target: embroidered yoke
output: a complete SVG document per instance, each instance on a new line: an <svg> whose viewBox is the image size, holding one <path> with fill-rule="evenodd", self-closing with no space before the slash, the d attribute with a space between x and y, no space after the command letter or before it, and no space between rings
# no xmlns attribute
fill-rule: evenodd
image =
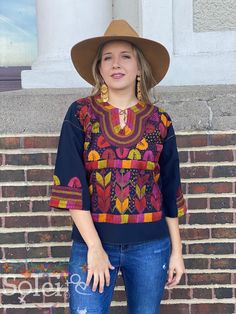
<svg viewBox="0 0 236 314"><path fill-rule="evenodd" d="M91 96L79 100L71 104L65 116L60 135L53 180L54 180L49 205L56 208L90 211L95 225L102 242L111 243L129 243L140 242L165 237L169 231L164 217L179 217L185 214L187 210L181 188L178 153L175 134L170 116L160 108L154 105L139 102L127 109L127 121L125 127L121 129L119 117L119 109L111 104L102 102L99 96ZM77 240L84 241L74 223L73 227L72 238Z"/></svg>

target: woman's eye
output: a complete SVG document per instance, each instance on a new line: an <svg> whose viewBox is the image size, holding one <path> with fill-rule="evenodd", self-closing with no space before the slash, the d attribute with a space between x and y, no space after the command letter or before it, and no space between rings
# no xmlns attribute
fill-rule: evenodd
<svg viewBox="0 0 236 314"><path fill-rule="evenodd" d="M131 57L128 55L127 55L122 56L126 59L130 59Z"/></svg>
<svg viewBox="0 0 236 314"><path fill-rule="evenodd" d="M110 60L112 58L110 56L106 56L105 58L104 56L104 61Z"/></svg>

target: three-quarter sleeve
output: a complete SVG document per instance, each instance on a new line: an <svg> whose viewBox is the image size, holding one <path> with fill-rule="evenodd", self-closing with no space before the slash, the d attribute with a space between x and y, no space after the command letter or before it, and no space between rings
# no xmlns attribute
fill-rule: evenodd
<svg viewBox="0 0 236 314"><path fill-rule="evenodd" d="M175 134L171 119L167 113L165 113L165 118L167 130L165 138L163 144L163 149L161 153L159 162L160 168L160 173L161 187L163 202L163 207L166 217L180 217L186 214L187 210L185 200L182 192L180 175L179 162L179 157L177 147Z"/></svg>
<svg viewBox="0 0 236 314"><path fill-rule="evenodd" d="M49 206L56 208L82 210L90 210L90 198L86 173L83 160L84 138L84 130L76 114L77 103L73 103L69 108L65 116L62 126L60 134L54 171L53 180L54 183L52 187L51 194L49 202Z"/></svg>

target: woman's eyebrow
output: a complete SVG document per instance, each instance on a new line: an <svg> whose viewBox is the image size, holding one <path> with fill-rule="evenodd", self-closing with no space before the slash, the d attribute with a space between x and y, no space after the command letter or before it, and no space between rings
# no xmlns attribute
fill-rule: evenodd
<svg viewBox="0 0 236 314"><path fill-rule="evenodd" d="M121 53L133 53L130 51L121 51ZM112 52L106 52L104 53L103 54L103 55L112 54Z"/></svg>

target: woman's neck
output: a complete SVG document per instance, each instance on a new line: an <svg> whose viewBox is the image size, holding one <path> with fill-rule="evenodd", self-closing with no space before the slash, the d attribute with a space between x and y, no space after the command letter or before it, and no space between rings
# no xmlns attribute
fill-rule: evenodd
<svg viewBox="0 0 236 314"><path fill-rule="evenodd" d="M108 102L115 106L120 108L121 109L125 109L136 104L138 101L138 100L135 95L135 94L132 93L128 94L121 91L122 92L115 92L109 91L109 98Z"/></svg>

